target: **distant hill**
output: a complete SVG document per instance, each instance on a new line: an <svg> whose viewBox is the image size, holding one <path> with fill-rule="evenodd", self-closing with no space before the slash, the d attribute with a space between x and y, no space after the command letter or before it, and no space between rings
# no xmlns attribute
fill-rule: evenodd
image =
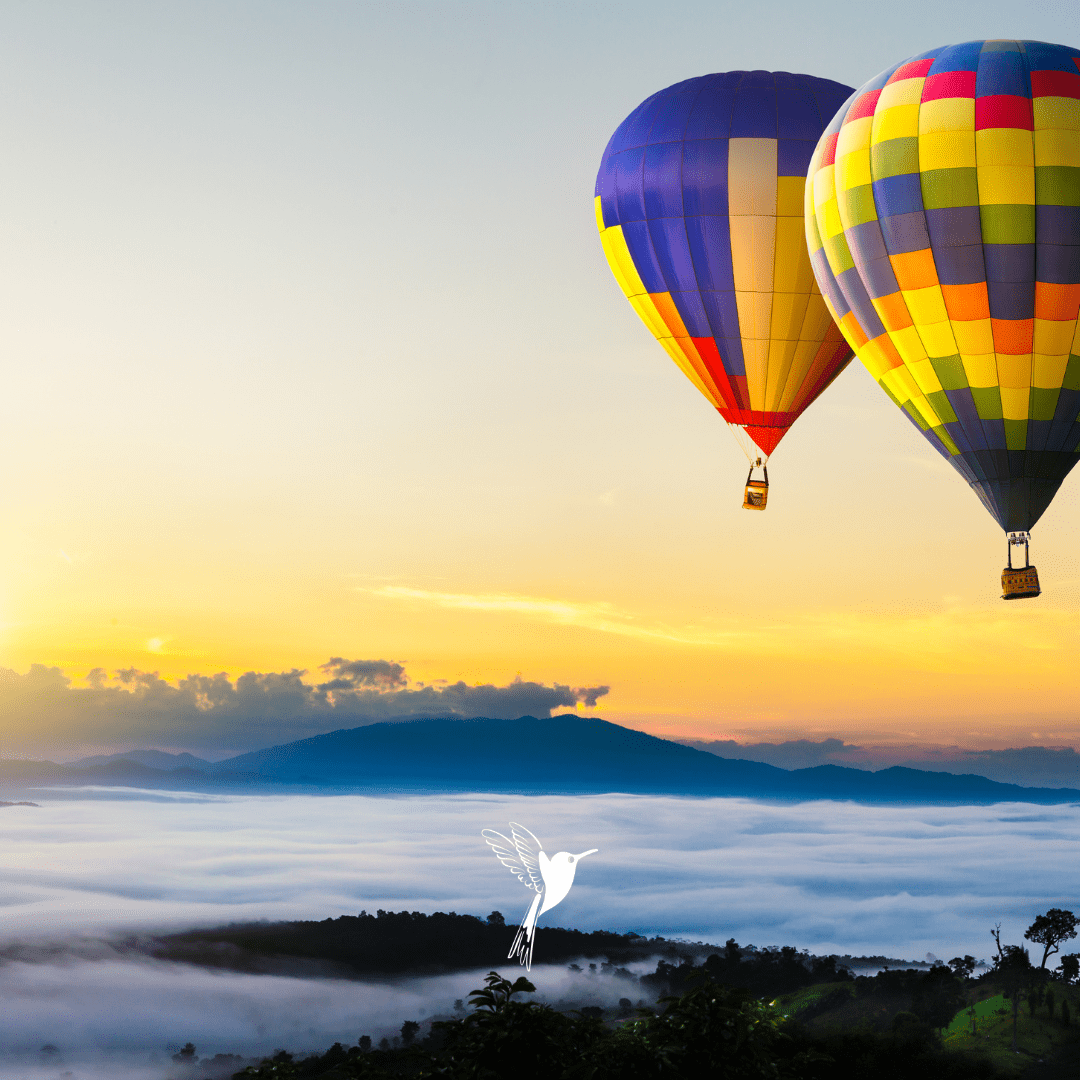
<svg viewBox="0 0 1080 1080"><path fill-rule="evenodd" d="M255 973L301 974L349 978L495 968L502 964L518 927L495 911L486 920L467 914L447 913L393 912L381 911L314 921L238 923L168 934L141 940L137 946L155 957L203 966ZM771 969L763 990L792 989L777 984L778 962L794 963L799 976L795 985L805 985L822 958L790 948L741 946L731 940L727 946L599 930L590 932L543 925L538 940L543 964L580 959L606 960L605 968L661 959L678 963L701 961L720 952L747 976L755 969ZM829 972L835 979L838 967L857 973L881 968L927 970L931 963L886 957L834 957ZM750 985L756 980L743 978L740 985ZM631 973L625 970L615 974L626 979Z"/></svg>
<svg viewBox="0 0 1080 1080"><path fill-rule="evenodd" d="M241 773L279 782L370 788L392 791L428 789L456 791L676 794L793 799L846 799L875 802L987 803L1005 801L1061 803L1080 800L1080 790L1025 788L976 776L929 772L899 767L873 772L830 765L791 771L762 763L724 758L599 719L565 715L547 719L437 719L378 724L343 730L231 758L213 765L212 774Z"/></svg>
<svg viewBox="0 0 1080 1080"><path fill-rule="evenodd" d="M189 753L171 753L150 749L120 752L108 755L99 755L87 757L68 763L71 767L80 769L108 765L118 761L127 761L161 770L184 768L206 771L212 767L210 762Z"/></svg>
<svg viewBox="0 0 1080 1080"><path fill-rule="evenodd" d="M549 719L435 719L377 724L342 730L228 759L214 766L214 773L242 773L276 781L370 787L392 790L427 788L461 791L566 792L620 791L649 793L744 794L770 789L785 775L783 770L757 763L729 761L602 720L565 715Z"/></svg>
<svg viewBox="0 0 1080 1080"><path fill-rule="evenodd" d="M684 796L732 796L789 800L828 799L875 803L986 804L998 802L1059 803L1080 802L1080 790L1032 788L1000 783L981 777L894 767L875 772L829 765L790 771L759 762L729 759L594 718L567 715L544 719L432 719L376 724L338 731L194 767L159 769L120 754L101 764L65 766L47 762L0 762L0 782L10 785L44 783L117 785L148 788L249 791L274 790L390 793L475 791L525 794L618 792Z"/></svg>
<svg viewBox="0 0 1080 1080"><path fill-rule="evenodd" d="M204 966L257 973L303 974L350 978L496 968L504 963L518 926L505 924L500 913L495 920L454 913L380 912L375 915L344 916L317 921L238 923L214 928L179 932L151 939L144 945L154 957ZM544 926L542 940L543 963L602 957L614 964L636 963L659 957L704 959L718 948L714 945L674 943L663 938L599 931L588 932Z"/></svg>

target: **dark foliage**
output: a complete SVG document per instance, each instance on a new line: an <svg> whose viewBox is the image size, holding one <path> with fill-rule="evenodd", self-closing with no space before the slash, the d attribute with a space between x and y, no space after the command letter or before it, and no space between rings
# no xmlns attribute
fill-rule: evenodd
<svg viewBox="0 0 1080 1080"><path fill-rule="evenodd" d="M1025 933L1025 938L1043 946L1043 953L1040 968L1045 969L1048 957L1059 952L1059 948L1062 943L1077 936L1078 919L1071 911L1055 908L1037 917Z"/></svg>
<svg viewBox="0 0 1080 1080"><path fill-rule="evenodd" d="M729 940L721 952L712 951L696 964L705 949L623 935L584 935L562 930L568 940L597 939L630 953L656 954L658 943L669 956L638 983L661 999L657 1008L634 1008L628 996L607 1013L594 1005L566 1013L520 997L535 990L524 977L511 982L493 971L470 997L471 1012L455 1002L456 1019L435 1023L426 1036L416 1021L406 1021L393 1045L384 1037L376 1050L366 1035L352 1048L336 1044L325 1053L296 1060L284 1050L236 1075L261 1080L382 1080L409 1077L455 1080L624 1080L695 1080L708 1076L736 1080L904 1080L988 1080L997 1074L989 1060L972 1052L945 1051L939 1033L964 1006L976 964L970 955L924 969L886 968L874 976L854 977L832 957L820 958L791 948L757 949ZM238 943L254 932L262 949L298 935L292 947L324 948L356 931L357 957L367 948L362 934L385 927L389 937L443 928L462 936L507 933L496 917L397 915L380 912L375 917L231 928ZM976 980L984 990L1002 991L1012 999L1014 1031L1021 1001L1027 999L1033 1015L1045 1002L1053 1019L1055 999L1045 971L1033 966L1024 947L1001 944L999 926L992 931L999 950L993 969ZM789 1020L771 999L816 984L825 984L814 1001ZM600 970L633 983L635 976L608 959ZM1069 1004L1061 998L1061 1024L1070 1024ZM589 955L579 945L570 955Z"/></svg>
<svg viewBox="0 0 1080 1080"><path fill-rule="evenodd" d="M474 1011L466 1018L440 1024L443 1046L435 1062L432 1075L460 1080L500 1080L504 1077L514 1077L518 1080L543 1080L570 1074L578 1068L604 1034L603 1026L597 1018L562 1014L545 1005L512 1000L515 994L532 992L536 988L524 978L519 978L512 984L492 971L486 979L484 988L469 995Z"/></svg>
<svg viewBox="0 0 1080 1080"><path fill-rule="evenodd" d="M549 1006L517 998L535 989L524 977L512 983L493 971L470 997L471 1013L462 1019L437 1023L428 1037L402 1049L366 1051L337 1044L324 1054L298 1060L283 1051L236 1076L252 1080L386 1080L409 1077L454 1080L619 1080L696 1080L707 1077L741 1080L900 1080L924 1076L950 1080L987 1080L995 1073L984 1059L943 1051L932 1020L911 1011L895 1012L880 1032L812 1033L805 1025L786 1022L780 1011L747 989L718 984L701 967L686 993L661 999L659 1011L643 1010L636 1020L606 1026L595 1008L562 1014ZM861 987L863 995L895 998L904 995L928 1001L952 974L944 967L927 972L885 972L881 988ZM838 988L847 998L860 991L851 986ZM883 978L859 980L869 985Z"/></svg>
<svg viewBox="0 0 1080 1080"><path fill-rule="evenodd" d="M211 967L250 972L277 972L357 978L464 970L504 964L517 924L507 925L498 911L484 919L455 913L381 912L316 921L244 923L153 938L146 948L156 957ZM721 954L713 944L680 942L602 931L588 933L543 925L539 933L536 961L560 963L584 957L596 957L604 973L634 979L623 965L662 956L665 965L647 985L656 994L681 993L688 987L677 972L712 957L711 975L715 980L773 995L816 983L851 978L844 964L893 965L907 962L886 957L818 957L789 948L741 946L730 938Z"/></svg>
<svg viewBox="0 0 1080 1080"><path fill-rule="evenodd" d="M1002 989L1004 996L1012 1001L1013 1032L1012 1049L1016 1051L1018 1043L1017 1032L1020 1000L1030 990L1041 972L1033 969L1026 948L1010 944L1002 946L1000 940L1000 927L991 932L997 942L999 951L992 974Z"/></svg>
<svg viewBox="0 0 1080 1080"><path fill-rule="evenodd" d="M678 964L660 960L654 973L641 977L641 985L657 994L677 995L686 992L703 974L710 980L772 997L818 983L852 980L852 976L845 968L837 968L836 957L816 957L789 947L755 950L743 949L733 939L729 939L722 954L709 954L702 967L696 966L691 958L684 958Z"/></svg>
<svg viewBox="0 0 1080 1080"><path fill-rule="evenodd" d="M963 1004L965 983L944 965L936 965L927 971L908 969L885 969L874 977L861 976L853 980L850 986L839 986L799 1013L799 1021L805 1025L823 1014L832 1014L843 1024L845 1001L858 1002L855 1010L863 1027L879 1032L891 1031L895 1015L910 1014L933 1030L946 1027Z"/></svg>
<svg viewBox="0 0 1080 1080"><path fill-rule="evenodd" d="M1066 954L1061 957L1059 968L1059 978L1063 981L1070 984L1075 983L1080 979L1080 954Z"/></svg>
<svg viewBox="0 0 1080 1080"><path fill-rule="evenodd" d="M920 1020L936 1029L946 1028L964 1003L964 982L944 965L936 965L929 971L922 974L916 984L912 999L912 1011Z"/></svg>
<svg viewBox="0 0 1080 1080"><path fill-rule="evenodd" d="M705 980L679 997L663 999L664 1011L655 1016L648 1016L617 1031L594 1048L580 1075L600 1080L615 1080L626 1077L672 1080L712 1076L753 1080L800 1074L794 1067L803 1064L808 1055L792 1055L792 1041L781 1033L779 1013L747 991Z"/></svg>
<svg viewBox="0 0 1080 1080"><path fill-rule="evenodd" d="M938 1080L989 1080L997 1074L992 1066L985 1058L948 1052L943 1049L936 1031L912 1012L900 1012L895 1015L884 1032L848 1031L810 1037L806 1030L795 1026L786 1027L785 1033L792 1041L791 1057L792 1071L787 1075L802 1080Z"/></svg>
<svg viewBox="0 0 1080 1080"><path fill-rule="evenodd" d="M504 963L517 927L506 925L497 911L485 919L454 913L389 912L380 910L374 915L343 916L322 921L245 924L176 934L156 939L151 950L156 957L215 967L260 971L274 969L284 959L333 964L343 974L363 976L460 970ZM582 956L602 956L619 965L661 954L704 957L712 947L669 943L663 939L599 931L590 933L547 926L541 928L536 957L552 962L562 962Z"/></svg>
<svg viewBox="0 0 1080 1080"><path fill-rule="evenodd" d="M949 961L948 965L955 975L961 979L970 979L973 975L975 969L977 965L976 959L970 955L966 955L962 957L956 957Z"/></svg>

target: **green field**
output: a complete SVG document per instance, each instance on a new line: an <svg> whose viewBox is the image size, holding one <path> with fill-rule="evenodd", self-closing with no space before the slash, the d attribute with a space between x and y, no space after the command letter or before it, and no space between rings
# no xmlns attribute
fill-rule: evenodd
<svg viewBox="0 0 1080 1080"><path fill-rule="evenodd" d="M971 1007L966 1007L958 1013L944 1033L944 1044L946 1048L960 1052L974 1050L987 1054L995 1066L1004 1074L1018 1076L1031 1068L1033 1076L1075 1075L1072 1071L1058 1073L1053 1064L1064 1065L1063 1058L1073 1063L1080 1040L1080 1026L1073 1024L1067 1027L1060 1021L1060 1002L1067 997L1075 1021L1078 997L1074 989L1067 990L1058 983L1053 988L1057 1002L1054 1019L1050 1019L1046 1005L1038 1006L1034 1018L1025 999L1021 1003L1017 1026L1017 1051L1012 1051L1012 1002L999 994L975 1003L975 1034L972 1036Z"/></svg>
<svg viewBox="0 0 1080 1080"><path fill-rule="evenodd" d="M1002 993L978 1002L974 1005L976 1034L984 1034L999 1022L1003 1016L1011 1017L1011 1002L1002 995ZM971 1006L958 1013L945 1031L944 1036L947 1045L956 1038L971 1040Z"/></svg>
<svg viewBox="0 0 1080 1080"><path fill-rule="evenodd" d="M1012 1002L1000 993L975 1002L975 1032L973 1036L970 1004L958 1012L943 1034L944 1048L963 1054L973 1052L988 1056L1001 1075L1018 1077L1031 1069L1031 1076L1053 1080L1080 1077L1080 1022L1080 991L1054 983L1053 990L1056 998L1055 1015L1052 1020L1045 1005L1038 1006L1033 1018L1026 1000L1022 1000L1017 1023L1017 1052L1012 1050ZM812 1016L808 1026L818 1031L860 1028L876 1019L873 1002L856 1000L852 984L816 984L781 997L777 1003L783 1013L795 1020L808 1013ZM816 1007L837 990L848 992L829 1011L819 1012ZM1066 1027L1059 1018L1062 998L1069 1000L1074 1023Z"/></svg>

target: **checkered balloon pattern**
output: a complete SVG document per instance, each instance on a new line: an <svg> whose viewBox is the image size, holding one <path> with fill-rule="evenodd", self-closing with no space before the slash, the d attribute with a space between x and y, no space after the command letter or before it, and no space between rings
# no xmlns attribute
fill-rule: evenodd
<svg viewBox="0 0 1080 1080"><path fill-rule="evenodd" d="M807 167L819 136L852 89L831 81L798 74L742 71L709 75L680 82L646 99L617 129L604 152L595 187L596 218L604 251L614 276L642 320L690 380L731 425L742 429L767 456L794 422L851 359L851 350L830 316L813 276L803 233L803 193Z"/></svg>
<svg viewBox="0 0 1080 1080"><path fill-rule="evenodd" d="M813 152L805 193L806 237L814 272L829 307L849 343L882 388L971 485L1005 531L1028 531L1043 514L1080 452L1080 50L1041 42L996 40L968 42L929 51L889 69L857 91L840 109Z"/></svg>

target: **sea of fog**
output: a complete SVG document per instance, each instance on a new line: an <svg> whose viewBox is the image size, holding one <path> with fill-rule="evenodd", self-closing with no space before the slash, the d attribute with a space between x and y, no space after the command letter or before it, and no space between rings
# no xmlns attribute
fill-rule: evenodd
<svg viewBox="0 0 1080 1080"><path fill-rule="evenodd" d="M485 916L495 908L516 922L528 906L529 894L484 844L479 831L520 822L537 834L548 852L600 849L581 864L570 896L540 923L533 980L549 999L569 991L564 967L543 967L543 924L625 931L698 941L790 945L820 953L925 958L991 954L990 928L1000 921L1005 941L1019 941L1032 918L1052 905L1076 909L1080 806L877 807L827 802L778 804L739 799L688 799L617 795L524 797L481 795L438 797L219 796L106 789L38 790L31 795L39 807L2 806L0 874L0 1054L5 1076L158 1078L170 1074L170 1053L190 1039L203 1054L315 1049L393 1032L404 1022L446 1012L481 979L482 971L380 984L215 972L135 956L116 945L123 934L261 919L318 919L367 910L454 911ZM591 992L598 1002L624 996L627 986L595 975ZM41 1056L47 1043L60 1053Z"/></svg>

